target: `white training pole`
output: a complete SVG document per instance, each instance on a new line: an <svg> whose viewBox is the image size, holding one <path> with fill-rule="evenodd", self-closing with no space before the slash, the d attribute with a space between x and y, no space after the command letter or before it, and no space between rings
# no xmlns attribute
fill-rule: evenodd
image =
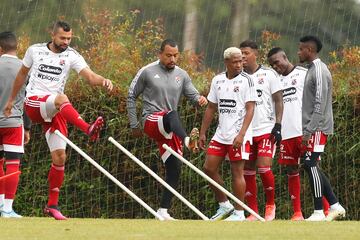
<svg viewBox="0 0 360 240"><path fill-rule="evenodd" d="M161 145L168 151L175 156L185 164L191 168L200 175L221 191L238 204L254 216L259 220L263 222L265 221L265 219L255 212L231 193L228 191L223 187L212 179L183 157L172 149L166 144Z"/></svg>
<svg viewBox="0 0 360 240"><path fill-rule="evenodd" d="M177 197L192 210L199 216L204 220L209 220L209 218L207 217L200 211L188 201L179 193L173 188L168 184L154 172L125 148L119 143L111 137L107 139L111 142L129 157L136 163L139 165L152 176Z"/></svg>
<svg viewBox="0 0 360 240"><path fill-rule="evenodd" d="M123 190L127 193L140 204L147 210L157 218L162 221L164 218L158 214L153 209L137 196L130 190L120 182L112 175L101 166L89 156L78 147L71 141L62 134L57 130L55 130L55 134L62 138L65 141L75 150L94 166L111 180Z"/></svg>

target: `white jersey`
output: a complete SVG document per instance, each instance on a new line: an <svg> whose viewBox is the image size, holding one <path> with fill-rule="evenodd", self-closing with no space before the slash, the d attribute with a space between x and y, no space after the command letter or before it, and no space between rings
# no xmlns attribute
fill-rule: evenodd
<svg viewBox="0 0 360 240"><path fill-rule="evenodd" d="M275 71L269 68L262 66L260 66L256 72L251 75L254 80L255 87L257 94L256 106L252 123L253 129L253 134L255 137L271 133L271 131L274 126L276 120L275 115L275 109L274 102L271 95L283 89L282 88L279 76Z"/></svg>
<svg viewBox="0 0 360 240"><path fill-rule="evenodd" d="M284 76L280 76L283 87L283 97L284 107L282 121L282 139L284 140L300 136L302 136L302 102L304 83L307 69L299 66L296 66L288 75Z"/></svg>
<svg viewBox="0 0 360 240"><path fill-rule="evenodd" d="M30 68L29 77L29 82L26 89L27 97L37 95L62 94L64 91L65 85L70 73L70 69L74 69L78 73L82 70L87 67L87 65L83 57L75 50L69 46L64 52L58 53L52 52L48 47L48 43L42 43L30 46L27 50L23 60L23 64L25 67Z"/></svg>
<svg viewBox="0 0 360 240"><path fill-rule="evenodd" d="M207 97L209 101L218 105L219 123L214 136L212 139L223 144L232 144L234 139L241 130L246 112L245 103L251 101L256 101L256 94L252 78L248 74L241 72L237 77L230 79L226 78L226 73L222 73L214 77L212 80L210 91ZM250 125L244 139L244 143L249 140L252 144L252 129Z"/></svg>

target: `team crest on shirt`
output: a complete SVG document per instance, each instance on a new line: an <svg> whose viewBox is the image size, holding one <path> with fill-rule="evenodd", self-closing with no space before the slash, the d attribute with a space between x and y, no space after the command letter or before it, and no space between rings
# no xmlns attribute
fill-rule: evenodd
<svg viewBox="0 0 360 240"><path fill-rule="evenodd" d="M264 84L264 78L259 78L258 80L258 84Z"/></svg>
<svg viewBox="0 0 360 240"><path fill-rule="evenodd" d="M176 83L178 83L178 85L181 81L181 80L180 76L176 76L175 79Z"/></svg>
<svg viewBox="0 0 360 240"><path fill-rule="evenodd" d="M65 60L64 59L60 59L60 63L59 61L60 66L64 66L65 64Z"/></svg>
<svg viewBox="0 0 360 240"><path fill-rule="evenodd" d="M291 84L294 85L296 85L297 81L296 79L293 79Z"/></svg>
<svg viewBox="0 0 360 240"><path fill-rule="evenodd" d="M233 92L234 91L235 92L239 92L239 86L234 86Z"/></svg>

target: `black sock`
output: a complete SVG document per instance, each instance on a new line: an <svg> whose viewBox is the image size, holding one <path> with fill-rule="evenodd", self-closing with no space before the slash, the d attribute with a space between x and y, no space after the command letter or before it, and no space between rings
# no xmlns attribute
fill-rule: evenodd
<svg viewBox="0 0 360 240"><path fill-rule="evenodd" d="M177 112L178 111L169 111L163 118L163 122L164 128L167 133L173 132L174 133L183 141L187 135L181 123L180 118Z"/></svg>
<svg viewBox="0 0 360 240"><path fill-rule="evenodd" d="M166 175L166 182L172 187L176 190L176 189L178 185L181 172L181 161L176 158L176 157L172 155L170 156L169 156L165 163ZM169 209L171 206L171 201L173 197L173 195L169 190L164 187L160 205L161 208L164 208Z"/></svg>

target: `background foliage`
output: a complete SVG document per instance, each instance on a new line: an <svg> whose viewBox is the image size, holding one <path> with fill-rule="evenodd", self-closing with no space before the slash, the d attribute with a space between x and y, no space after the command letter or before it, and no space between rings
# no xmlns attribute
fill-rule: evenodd
<svg viewBox="0 0 360 240"><path fill-rule="evenodd" d="M49 26L57 19L65 19L73 24L75 34L72 45L81 52L93 70L113 80L116 87L111 94L91 88L74 74L68 82L66 93L87 121L92 121L100 113L108 120L101 139L97 144L90 144L87 137L70 126L70 138L91 156L154 208L158 207L161 186L139 167L107 141L107 136L112 136L160 175L164 173L155 144L146 138L134 140L129 132L125 106L128 86L133 77L141 67L155 60L159 44L166 36L179 40L182 49L188 10L189 2L193 2L189 10L197 13L197 19L187 24L198 25L197 30L191 33L196 43L189 52L182 54L180 65L189 72L196 86L203 94L207 94L210 80L217 73L223 70L222 57L223 49L231 45L237 45L248 37L260 42L261 62L265 62L265 54L273 46L278 45L285 49L294 63L298 62L296 53L298 39L305 34L316 34L323 40L324 48L321 53L321 58L328 62L334 81L334 100L335 134L329 140L321 166L329 176L341 201L347 209L349 219L360 219L359 193L360 163L359 125L360 105L360 66L359 31L360 21L359 0L302 0L296 1L274 0L173 0L170 4L161 0L144 1L140 0L119 1L115 0L0 0L0 30L14 30L20 38L19 56L23 56L26 49L31 43L48 41ZM61 208L71 217L87 217L136 218L153 217L75 152L69 148L65 182L60 199ZM47 197L47 174L50 163L50 158L40 126L34 126L32 133L32 142L27 146L16 207L23 215L40 216ZM209 216L217 209L214 198L205 181L189 169L184 166L181 181L180 192ZM276 193L277 215L282 218L290 218L291 206L287 190L287 178L282 168L275 164L274 171L276 175ZM184 125L188 131L194 126L200 126L203 109L195 109L184 101L179 107ZM302 172L302 199L305 216L312 212L312 202L306 178ZM198 218L179 201L175 200L172 212L177 218ZM234 39L233 19L238 10L243 18L240 37ZM184 154L201 169L205 154L193 155ZM229 166L224 162L223 171L227 188L230 188ZM263 208L264 198L259 184L260 209ZM214 133L215 122L209 133L209 137Z"/></svg>

